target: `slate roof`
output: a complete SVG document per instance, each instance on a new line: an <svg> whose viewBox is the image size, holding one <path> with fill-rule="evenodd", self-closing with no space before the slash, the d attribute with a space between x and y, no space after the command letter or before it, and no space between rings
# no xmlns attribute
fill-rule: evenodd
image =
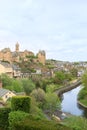
<svg viewBox="0 0 87 130"><path fill-rule="evenodd" d="M4 96L5 94L9 92L9 90L1 88L0 89L0 97Z"/></svg>
<svg viewBox="0 0 87 130"><path fill-rule="evenodd" d="M0 64L4 66L6 68L10 68L8 67L12 68L11 64L6 62L0 62Z"/></svg>
<svg viewBox="0 0 87 130"><path fill-rule="evenodd" d="M20 70L22 69L18 66L13 64L12 67L14 70Z"/></svg>

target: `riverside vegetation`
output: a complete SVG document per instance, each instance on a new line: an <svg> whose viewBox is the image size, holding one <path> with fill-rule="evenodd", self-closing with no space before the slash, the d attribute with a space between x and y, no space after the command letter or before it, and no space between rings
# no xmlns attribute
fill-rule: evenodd
<svg viewBox="0 0 87 130"><path fill-rule="evenodd" d="M60 109L61 109L60 99L59 98L54 91L59 88L65 85L66 81L70 82L71 81L74 79L76 79L75 73L67 73L63 71L59 71L61 72L56 72L54 77L49 79L50 78L43 79L40 75L37 79L36 77L32 79L13 79L4 74L2 74L0 78L3 84L3 88L8 89L17 93L21 92L25 92L26 96L18 96L8 100L4 108L0 108L0 130L20 130L18 129L25 130L86 130L87 126L87 120L84 118L80 117L76 117L72 116L68 117L62 121L57 122L51 118L55 111L55 110ZM45 114L45 112L48 112L48 115Z"/></svg>
<svg viewBox="0 0 87 130"><path fill-rule="evenodd" d="M78 99L81 104L87 108L87 70L82 77L83 88L82 89L79 94L79 95Z"/></svg>

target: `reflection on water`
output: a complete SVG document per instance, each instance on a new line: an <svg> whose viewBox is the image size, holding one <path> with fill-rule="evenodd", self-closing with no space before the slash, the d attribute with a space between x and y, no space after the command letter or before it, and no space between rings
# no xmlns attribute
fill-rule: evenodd
<svg viewBox="0 0 87 130"><path fill-rule="evenodd" d="M63 98L61 106L62 106L62 111L65 112L72 113L70 114L77 115L78 116L83 115L84 111L85 110L82 110L79 106L78 108L77 99L78 94L81 89L81 86L78 87L70 91L63 94Z"/></svg>

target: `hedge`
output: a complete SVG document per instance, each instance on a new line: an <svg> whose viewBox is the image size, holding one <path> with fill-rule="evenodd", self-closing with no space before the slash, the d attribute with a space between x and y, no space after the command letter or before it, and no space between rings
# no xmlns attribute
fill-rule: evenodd
<svg viewBox="0 0 87 130"><path fill-rule="evenodd" d="M16 96L12 97L11 103L11 107L13 111L17 111L18 110L22 111L27 112L29 113L30 109L30 104L31 98L28 96Z"/></svg>
<svg viewBox="0 0 87 130"><path fill-rule="evenodd" d="M0 129L2 129L7 130L8 128L9 122L8 121L8 117L11 110L10 108L0 108Z"/></svg>
<svg viewBox="0 0 87 130"><path fill-rule="evenodd" d="M15 122L24 120L25 118L29 116L29 114L22 111L12 111L14 112L10 112L9 115L9 130L14 130L14 124ZM21 129L20 128L20 130L21 130Z"/></svg>

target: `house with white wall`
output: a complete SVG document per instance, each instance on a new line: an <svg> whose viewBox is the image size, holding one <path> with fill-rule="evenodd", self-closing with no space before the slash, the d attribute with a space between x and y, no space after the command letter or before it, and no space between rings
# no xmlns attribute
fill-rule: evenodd
<svg viewBox="0 0 87 130"><path fill-rule="evenodd" d="M10 98L14 96L16 96L16 94L11 91L6 89L0 88L0 98L5 102Z"/></svg>

